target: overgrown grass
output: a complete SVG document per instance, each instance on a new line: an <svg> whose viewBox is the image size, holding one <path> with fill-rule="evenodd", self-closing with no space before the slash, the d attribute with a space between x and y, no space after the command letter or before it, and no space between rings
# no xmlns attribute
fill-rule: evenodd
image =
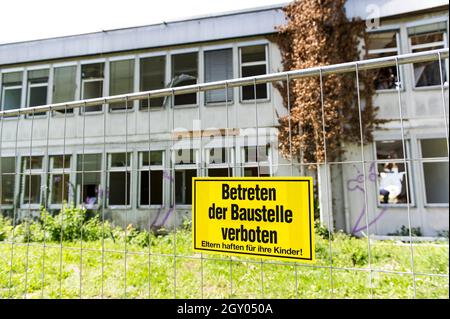
<svg viewBox="0 0 450 319"><path fill-rule="evenodd" d="M191 251L191 233L189 229L182 229L164 236L137 230L129 227L126 231L87 217L74 211L75 225L71 237L52 237L51 229L40 222L24 223L13 229L9 221L0 217L0 298L198 298L413 298L416 290L416 298L448 298L448 242L413 244L414 264L411 264L411 248L409 243L389 241L370 241L370 259L367 239L359 239L343 234L316 236L316 265L310 265L246 258L217 255L196 254ZM44 215L48 225L62 217ZM77 235L77 231L84 231L83 240ZM414 266L415 278L411 273ZM330 259L333 266L330 270ZM369 272L369 267L375 271Z"/></svg>

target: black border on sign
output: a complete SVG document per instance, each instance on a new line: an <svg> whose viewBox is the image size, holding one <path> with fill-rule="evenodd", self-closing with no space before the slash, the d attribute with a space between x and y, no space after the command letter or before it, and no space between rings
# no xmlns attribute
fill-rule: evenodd
<svg viewBox="0 0 450 319"><path fill-rule="evenodd" d="M206 179L194 180L194 203L192 211L194 221L193 225L194 237L194 249L198 250L207 251L211 251L223 253L227 253L247 255L256 256L261 256L277 258L281 258L299 260L312 260L312 237L311 216L311 196L310 179L305 180L301 179L266 179L268 180L258 178L240 179L213 179L215 178L210 179ZM308 200L309 222L310 228L309 226L310 258L293 257L279 256L275 255L259 254L222 250L199 248L196 245L196 213L195 211L197 206L196 203L196 182L207 182L210 181L231 181L233 182L237 181L246 182L250 181L269 182L308 182Z"/></svg>

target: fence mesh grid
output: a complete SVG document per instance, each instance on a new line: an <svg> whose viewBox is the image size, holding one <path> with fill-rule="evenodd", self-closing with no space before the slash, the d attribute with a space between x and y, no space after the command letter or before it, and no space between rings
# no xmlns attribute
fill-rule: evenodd
<svg viewBox="0 0 450 319"><path fill-rule="evenodd" d="M390 98L398 111L401 156L396 159L405 168L406 201L400 208L405 210L407 225L401 241L383 241L373 235L375 224L368 212L381 207L369 199L379 197L378 188L370 188L368 184L380 176L371 167L387 164L387 160L366 158L368 146L363 142L363 107L360 94L360 69L380 68L380 64L367 64L363 61L333 66L277 74L276 82L285 81L289 134L290 159L279 162L276 142L269 142L271 149L266 156L259 154L261 134L261 100L257 99L259 86L266 83L268 94L277 94L272 84L275 79L263 76L219 82L213 89L222 88L224 96L223 126L219 133L224 151L221 165L211 165L211 151L204 145L212 140L203 112L207 111L201 104L201 94L211 89L197 85L121 96L125 109L121 114L121 121L112 124L108 105L115 98L107 97L100 99L102 108L101 122L94 122L88 110L100 101L94 100L30 108L15 112L2 111L0 125L0 206L4 217L0 230L0 298L281 298L428 298L433 297L448 298L448 241L421 242L415 237L411 210L417 208L412 198L426 186L411 167L427 162L448 164L448 116L447 112L448 84L444 71L448 69L448 49L415 54L378 59L395 67L400 78ZM283 175L294 176L320 173L310 165L324 166L321 206L325 213L319 222L329 230L333 229L333 167L355 167L360 174L356 181L363 197L363 211L352 231L358 227L359 238L348 236L339 243L340 233L330 233L317 224L316 231L322 230L316 241L316 264L307 264L243 257L211 255L191 252L189 184L191 176L209 176L217 169L220 176L253 174L257 176L275 175L277 170L284 166ZM402 77L409 76L401 67L416 61L415 56L439 63L439 89L431 92L441 105L430 118L441 120L446 147L445 155L427 159L422 154L409 156L410 117L404 115L406 91ZM324 107L324 77L335 72L353 73L356 83L357 107L360 129L359 158L330 161L327 152L327 126ZM325 158L322 163L306 163L293 158L290 91L295 80L301 76L318 77ZM168 113L170 126L164 142L153 147L159 133L151 126L163 119L152 108L153 97L159 94L169 101L170 106L162 109ZM249 149L238 149L236 130L254 128L256 159L251 167L245 160L237 161L237 151L248 157ZM186 112L186 108L176 106L179 91L185 94L195 94L197 107L191 113L192 127L180 131L178 112ZM138 134L129 132L131 124L136 132L137 124L129 119L139 100L147 100L148 111L139 115L147 118L147 128ZM253 98L246 104L233 103L229 96L230 88L238 97L243 84L253 87ZM107 133L116 130L115 124L124 128L123 141ZM185 159L186 149L179 145L187 137L194 152ZM67 135L75 129L81 134L81 145ZM102 136L93 136L89 131L92 126L102 127ZM55 195L60 203L66 200L74 201L74 206L55 205ZM14 170L7 170L7 158L13 158ZM59 122L60 132L51 131L53 121ZM448 200L439 207L448 216ZM45 130L45 138L37 137L36 128ZM68 127L71 121L81 122L81 127ZM111 188L112 183L123 185L118 191ZM13 200L8 202L4 196L13 192ZM161 145L165 145L163 155L158 155ZM83 217L83 213L90 214L90 220ZM239 108L245 108L245 113L239 114Z"/></svg>

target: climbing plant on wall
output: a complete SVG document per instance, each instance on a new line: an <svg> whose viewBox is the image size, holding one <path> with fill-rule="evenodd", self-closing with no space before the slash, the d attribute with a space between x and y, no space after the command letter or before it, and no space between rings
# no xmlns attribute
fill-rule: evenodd
<svg viewBox="0 0 450 319"><path fill-rule="evenodd" d="M278 28L278 33L270 39L277 43L281 51L284 71L301 69L360 60L360 51L358 47L361 40L366 38L364 22L359 19L348 20L344 11L345 0L297 0L283 8L288 22ZM292 156L307 163L324 163L325 156L320 83L320 76L290 80L289 87L290 116L281 116L279 128L279 149L285 157L290 158L292 144ZM343 142L361 142L355 71L341 74L323 75L322 79L327 161L333 161L343 153ZM372 141L372 132L383 121L376 118L377 108L373 104L372 97L374 93L373 80L374 72L360 71L360 94L362 102L362 123L363 139L365 143ZM285 83L275 85L283 96L284 104L287 108L288 96Z"/></svg>

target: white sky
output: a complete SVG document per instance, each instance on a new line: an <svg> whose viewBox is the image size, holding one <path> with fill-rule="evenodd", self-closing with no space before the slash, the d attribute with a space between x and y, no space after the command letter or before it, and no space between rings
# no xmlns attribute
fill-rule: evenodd
<svg viewBox="0 0 450 319"><path fill-rule="evenodd" d="M0 43L7 43L92 32L118 28L138 26L205 14L236 10L289 2L289 0L156 0L77 0L73 1L65 0L1 0Z"/></svg>

